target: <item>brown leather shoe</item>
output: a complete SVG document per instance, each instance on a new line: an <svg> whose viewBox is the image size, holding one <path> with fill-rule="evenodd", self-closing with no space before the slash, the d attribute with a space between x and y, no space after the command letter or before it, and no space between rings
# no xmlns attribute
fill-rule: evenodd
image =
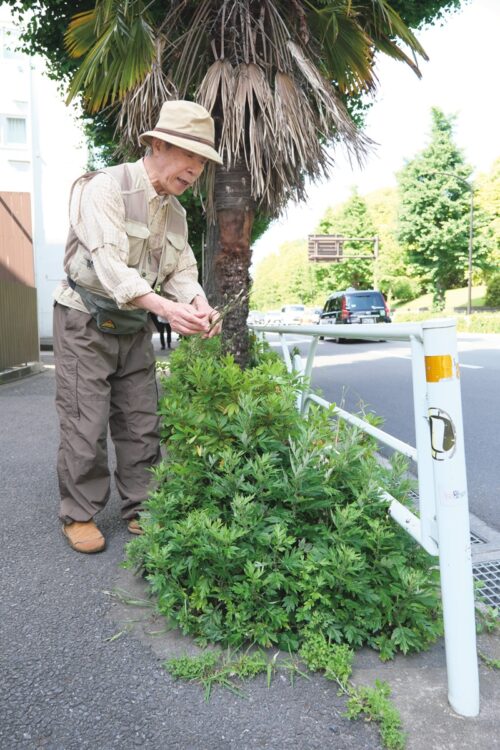
<svg viewBox="0 0 500 750"><path fill-rule="evenodd" d="M129 532L133 534L140 535L144 533L139 523L139 519L137 516L136 518L130 519L127 526Z"/></svg>
<svg viewBox="0 0 500 750"><path fill-rule="evenodd" d="M67 539L70 546L74 550L82 553L91 554L103 551L106 545L105 539L93 520L85 522L73 522L62 526L62 531Z"/></svg>

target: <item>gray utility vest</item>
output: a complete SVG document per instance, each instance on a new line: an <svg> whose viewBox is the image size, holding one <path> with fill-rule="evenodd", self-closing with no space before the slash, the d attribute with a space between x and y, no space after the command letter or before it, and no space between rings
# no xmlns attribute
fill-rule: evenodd
<svg viewBox="0 0 500 750"><path fill-rule="evenodd" d="M125 211L125 230L128 241L128 266L135 269L152 288L163 282L168 275L175 271L181 254L187 243L187 226L184 209L174 197L170 198L167 208L167 217L159 261L153 258L148 245L150 233L148 225L149 217L148 201L142 175L138 170L137 163L131 163L99 170L108 174L116 181L121 193ZM100 332L115 334L132 334L145 329L148 321L148 312L138 309L120 309L104 288L95 272L91 250L80 241L72 225L68 236L64 261L64 267L70 285L80 296L82 301L95 320ZM84 175L75 182L71 191L80 180L89 182L98 172L92 172ZM72 222L77 228L80 219L78 210L77 219Z"/></svg>
<svg viewBox="0 0 500 750"><path fill-rule="evenodd" d="M145 187L132 164L124 164L85 174L74 183L71 192L79 180L90 180L97 174L101 172L107 173L118 183L125 208L125 231L128 237L129 253L127 265L136 269L152 288L161 283L175 270L181 253L187 245L187 225L184 209L174 196L170 196L165 233L158 267L152 262L148 244L150 232L148 227L149 213ZM81 243L73 229L70 228L66 246L64 261L64 269L67 275L76 285L103 297L110 299L94 270L91 251Z"/></svg>

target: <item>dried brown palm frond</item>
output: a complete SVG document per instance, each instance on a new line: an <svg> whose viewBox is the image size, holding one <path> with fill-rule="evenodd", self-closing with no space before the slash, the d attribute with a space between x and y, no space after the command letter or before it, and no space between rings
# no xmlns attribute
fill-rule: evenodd
<svg viewBox="0 0 500 750"><path fill-rule="evenodd" d="M247 165L251 169L251 161L255 159L254 151L255 120L258 112L262 119L262 126L270 138L274 121L272 109L273 98L271 89L261 68L253 63L247 64L242 62L235 71L235 88L230 115L231 119L230 123L221 136L221 146L226 154L230 165L240 153L244 158Z"/></svg>
<svg viewBox="0 0 500 750"><path fill-rule="evenodd" d="M327 138L333 127L344 139L347 146L362 154L364 150L363 143L353 122L335 90L332 84L322 77L318 70L304 54L301 48L290 39L287 46L291 53L295 62L311 89L311 93L316 105L320 128Z"/></svg>
<svg viewBox="0 0 500 750"><path fill-rule="evenodd" d="M136 88L128 92L122 100L117 121L116 131L119 136L119 149L124 150L139 147L139 135L151 129L157 121L162 104L166 101L178 98L177 90L173 82L165 74L163 67L165 42L164 38L157 38L156 43L156 51L154 61L148 74Z"/></svg>
<svg viewBox="0 0 500 750"><path fill-rule="evenodd" d="M231 63L227 60L220 59L215 61L208 69L197 90L197 101L203 106L210 111L214 109L219 100L223 108L221 114L224 117L229 111L232 101L234 93L235 81L234 71Z"/></svg>
<svg viewBox="0 0 500 750"><path fill-rule="evenodd" d="M275 76L274 92L275 136L276 158L280 160L288 158L293 152L297 164L302 169L306 170L311 161L317 160L321 152L321 146L317 136L313 109L306 96L295 80L290 75L278 71Z"/></svg>

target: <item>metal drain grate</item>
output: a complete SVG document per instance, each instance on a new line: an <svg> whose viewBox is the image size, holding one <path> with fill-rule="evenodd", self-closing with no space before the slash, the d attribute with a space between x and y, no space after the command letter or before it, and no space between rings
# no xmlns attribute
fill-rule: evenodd
<svg viewBox="0 0 500 750"><path fill-rule="evenodd" d="M473 574L475 579L482 582L482 585L478 592L478 596L485 600L488 605L496 608L500 607L500 561L494 561L490 562L481 562L473 565Z"/></svg>
<svg viewBox="0 0 500 750"><path fill-rule="evenodd" d="M486 540L475 533L471 531L470 536L472 546L473 545L486 543Z"/></svg>

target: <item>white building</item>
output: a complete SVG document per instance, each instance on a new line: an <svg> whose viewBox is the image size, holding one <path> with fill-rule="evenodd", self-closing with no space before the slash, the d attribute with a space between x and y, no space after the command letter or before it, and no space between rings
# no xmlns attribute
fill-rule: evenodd
<svg viewBox="0 0 500 750"><path fill-rule="evenodd" d="M72 182L86 170L87 151L81 128L77 120L76 110L65 105L56 83L46 76L44 61L38 58L29 58L16 51L18 35L9 6L0 5L0 143L0 192L25 192L31 194L35 279L37 289L39 334L41 339L52 338L52 292L63 275L62 261L68 226L67 214L69 192Z"/></svg>

